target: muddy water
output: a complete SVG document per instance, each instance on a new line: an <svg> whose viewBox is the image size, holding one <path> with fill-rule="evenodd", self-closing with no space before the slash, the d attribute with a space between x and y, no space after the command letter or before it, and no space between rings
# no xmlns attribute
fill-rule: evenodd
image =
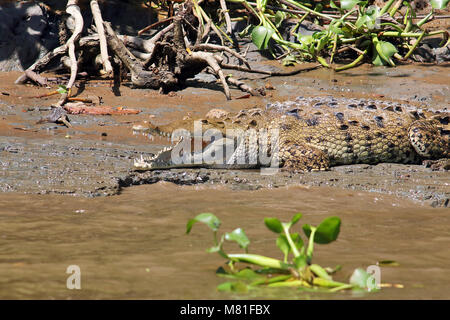
<svg viewBox="0 0 450 320"><path fill-rule="evenodd" d="M334 188L292 187L251 191L233 191L225 187L179 186L169 183L126 188L121 195L104 198L90 198L49 195L0 194L0 298L74 299L91 298L197 299L270 297L275 298L302 299L310 298L333 299L361 298L384 299L450 298L450 247L450 215L449 209L429 207L388 195L349 191ZM312 295L292 289L255 294L251 293L238 296L217 292L215 288L222 280L213 273L224 261L218 256L206 253L205 249L212 244L211 234L204 225L195 225L191 235L184 235L186 221L201 212L214 212L222 221L222 231L230 231L237 227L243 227L252 241L249 251L281 258L274 245L274 235L264 227L263 217L274 216L286 220L299 211L304 214L303 222L315 224L327 216L338 215L343 220L340 237L337 242L324 246L316 246L316 262L328 266L340 264L344 267L335 278L346 282L355 267L366 267L380 260L396 260L401 266L381 268L382 283L401 283L405 288L385 288L379 293L354 296L350 293ZM77 264L81 269L81 290L67 290L66 285L66 267ZM238 249L228 244L227 250Z"/></svg>
<svg viewBox="0 0 450 320"><path fill-rule="evenodd" d="M394 69L363 66L338 74L322 69L292 77L269 79L275 88L264 97L225 101L221 88L214 82L192 81L192 86L173 95L163 96L152 90L134 90L122 85L119 95L114 94L108 82L87 82L75 93L80 97L101 97L106 105L140 109L142 114L127 116L70 116L73 128L36 122L50 113L49 107L58 97L34 98L50 90L33 86L13 85L18 73L0 73L0 190L12 192L0 194L0 298L55 298L62 299L99 298L177 299L248 298L259 297L300 299L313 298L353 298L386 299L450 298L449 208L433 208L429 205L448 205L449 183L448 172L436 172L417 166L390 165L336 167L330 172L293 177L277 175L274 181L262 181L261 175L243 171L199 172L208 184L186 187L165 183L120 189L119 179L126 181L135 155L153 153L161 147L133 134L131 128L146 121L158 124L180 119L189 114L194 117L201 116L213 107L235 112L243 108L264 107L267 102L292 99L299 95L330 95L355 98L386 99L439 109L450 105L448 63L440 66L405 65ZM304 213L304 222L314 224L331 215L339 215L343 221L340 238L336 243L326 246L316 246L316 262L327 266L344 265L335 279L347 282L354 268L368 266L380 260L396 260L401 266L382 268L382 283L403 283L404 289L387 288L378 293L354 297L350 292L331 295L311 295L291 289L239 296L220 293L214 289L222 280L213 273L224 261L220 257L204 252L212 243L211 233L204 226L195 226L192 235L184 235L186 220L205 210L217 214L223 222L224 232L242 226L252 240L251 251L280 258L274 244L274 237L263 225L264 216L276 216L287 221L298 210ZM80 265L82 290L66 290L66 268L70 265ZM196 173L188 172L163 173L172 181L196 181ZM104 198L90 198L50 195L53 193L89 195L122 194ZM286 188L269 189L291 183L327 186L333 185L341 189L290 186ZM256 191L245 191L239 186L247 179L251 188L263 188ZM263 86L268 80L253 79L248 82L255 87ZM223 182L238 185L238 192L222 186ZM134 177L138 184L158 179ZM242 96L241 92L232 90L233 98ZM422 201L412 203L407 198ZM371 193L356 190L376 191Z"/></svg>

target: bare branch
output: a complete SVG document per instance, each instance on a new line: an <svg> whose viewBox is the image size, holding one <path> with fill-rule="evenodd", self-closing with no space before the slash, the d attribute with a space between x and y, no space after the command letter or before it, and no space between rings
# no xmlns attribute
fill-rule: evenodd
<svg viewBox="0 0 450 320"><path fill-rule="evenodd" d="M191 56L193 59L202 60L206 62L220 79L224 88L224 92L226 96L227 100L231 100L231 94L226 79L220 66L213 54L206 52L193 52L192 51Z"/></svg>
<svg viewBox="0 0 450 320"><path fill-rule="evenodd" d="M202 50L203 51L225 51L239 59L241 61L250 69L250 65L246 59L238 53L228 47L219 45L202 43L203 44L197 44L192 47L191 50L196 51Z"/></svg>
<svg viewBox="0 0 450 320"><path fill-rule="evenodd" d="M220 0L220 3L222 11L224 15L227 27L226 32L229 34L233 33L232 32L231 19L229 14L228 9L226 5L226 1L224 0Z"/></svg>
<svg viewBox="0 0 450 320"><path fill-rule="evenodd" d="M111 63L109 60L107 45L101 12L97 0L92 0L90 3L92 13L99 37L100 45L100 49L104 70L102 70L105 75L110 76L112 75L113 71Z"/></svg>

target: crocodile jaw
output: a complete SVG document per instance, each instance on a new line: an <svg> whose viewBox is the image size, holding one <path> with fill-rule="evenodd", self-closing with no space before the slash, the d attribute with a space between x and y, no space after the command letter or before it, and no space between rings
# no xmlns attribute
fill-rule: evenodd
<svg viewBox="0 0 450 320"><path fill-rule="evenodd" d="M244 143L234 146L234 140L226 138L215 141L204 147L199 153L195 152L185 153L184 156L178 157L177 162L173 161L173 153L185 141L182 137L174 146L168 147L165 148L152 157L142 157L134 159L134 168L139 171L172 169L179 168L194 168L199 167L223 169L224 168L253 168L258 167L258 164L249 164L245 163L241 164L235 163L237 158L240 156L245 158L246 153L245 145ZM221 148L222 154L221 158L213 159L207 157L211 151L219 151ZM231 154L227 159L227 147L233 147ZM201 159L199 162L194 161L197 157ZM249 151L257 154L257 150L253 150ZM189 139L187 143L191 143Z"/></svg>
<svg viewBox="0 0 450 320"><path fill-rule="evenodd" d="M137 170L149 170L166 169L171 168L176 166L172 164L171 157L171 153L172 149L170 146L169 148L165 148L152 157L146 157L142 156L134 159L134 168Z"/></svg>

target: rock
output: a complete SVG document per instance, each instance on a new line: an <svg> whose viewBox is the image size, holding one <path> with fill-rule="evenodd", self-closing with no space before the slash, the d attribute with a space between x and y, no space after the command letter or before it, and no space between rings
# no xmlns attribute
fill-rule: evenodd
<svg viewBox="0 0 450 320"><path fill-rule="evenodd" d="M449 45L439 48L432 49L435 55L436 62L439 64L439 63L443 63L449 61L450 61L450 43Z"/></svg>
<svg viewBox="0 0 450 320"><path fill-rule="evenodd" d="M206 114L205 118L209 120L219 120L228 117L229 113L229 112L226 111L221 109L212 109Z"/></svg>

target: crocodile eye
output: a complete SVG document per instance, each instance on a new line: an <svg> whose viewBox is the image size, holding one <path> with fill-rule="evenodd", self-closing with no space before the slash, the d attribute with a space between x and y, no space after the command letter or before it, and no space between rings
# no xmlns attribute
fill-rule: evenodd
<svg viewBox="0 0 450 320"><path fill-rule="evenodd" d="M225 127L225 123L221 121L217 121L215 124L216 126L220 128L224 128Z"/></svg>
<svg viewBox="0 0 450 320"><path fill-rule="evenodd" d="M253 127L257 125L257 121L253 119L253 120L249 122L249 125L253 126Z"/></svg>
<svg viewBox="0 0 450 320"><path fill-rule="evenodd" d="M339 129L342 130L347 130L349 128L348 125L343 124L339 126Z"/></svg>

